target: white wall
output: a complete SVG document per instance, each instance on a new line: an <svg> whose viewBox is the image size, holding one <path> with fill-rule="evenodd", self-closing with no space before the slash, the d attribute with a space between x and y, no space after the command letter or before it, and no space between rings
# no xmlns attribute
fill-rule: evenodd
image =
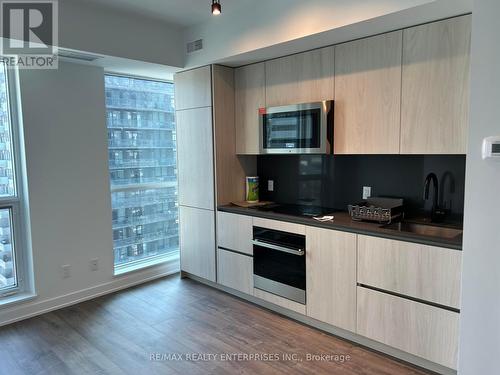
<svg viewBox="0 0 500 375"><path fill-rule="evenodd" d="M28 302L0 309L0 325L18 319L107 292L163 274L172 270L165 265L122 277L113 277L113 252L107 145L107 135L105 119L104 72L102 68L85 65L61 62L58 70L25 70L20 72L20 83L24 122L27 176L29 196L34 274L37 298ZM71 277L63 280L60 265L71 264ZM89 262L91 258L99 258L99 271L90 271Z"/></svg>
<svg viewBox="0 0 500 375"><path fill-rule="evenodd" d="M472 0L383 0L379 1L359 0L317 0L313 1L293 0L273 0L265 2L249 2L246 9L239 8L230 13L224 13L219 17L212 17L208 22L186 29L184 34L186 42L202 38L204 42L203 50L186 55L186 68L216 62L236 66L333 44L443 18L470 12Z"/></svg>
<svg viewBox="0 0 500 375"><path fill-rule="evenodd" d="M78 0L59 0L59 45L63 47L149 62L178 67L184 67L184 46L182 42L182 34L181 30L166 23L143 16L110 9L109 8Z"/></svg>
<svg viewBox="0 0 500 375"><path fill-rule="evenodd" d="M472 41L471 114L469 137L469 149L467 157L463 267L461 329L459 360L459 375L499 374L500 333L500 214L500 162L481 160L481 142L484 136L500 135L500 47L498 40L500 33L500 25L498 18L500 11L500 2L496 0L475 0L473 12Z"/></svg>

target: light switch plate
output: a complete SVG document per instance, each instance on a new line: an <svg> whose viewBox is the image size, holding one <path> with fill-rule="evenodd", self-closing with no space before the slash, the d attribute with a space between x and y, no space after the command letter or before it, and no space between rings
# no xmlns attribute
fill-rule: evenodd
<svg viewBox="0 0 500 375"><path fill-rule="evenodd" d="M61 275L63 279L71 277L71 265L67 264L65 265L61 265Z"/></svg>
<svg viewBox="0 0 500 375"><path fill-rule="evenodd" d="M268 191L274 191L274 181L272 180L268 180Z"/></svg>
<svg viewBox="0 0 500 375"><path fill-rule="evenodd" d="M370 197L371 197L371 187L365 186L363 188L363 198L361 199L365 199L364 200Z"/></svg>

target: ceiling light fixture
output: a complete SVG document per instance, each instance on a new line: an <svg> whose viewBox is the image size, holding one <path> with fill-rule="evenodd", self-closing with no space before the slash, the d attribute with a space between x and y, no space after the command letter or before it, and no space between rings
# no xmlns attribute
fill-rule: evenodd
<svg viewBox="0 0 500 375"><path fill-rule="evenodd" d="M221 13L221 7L220 0L212 0L212 14L215 15L220 15Z"/></svg>

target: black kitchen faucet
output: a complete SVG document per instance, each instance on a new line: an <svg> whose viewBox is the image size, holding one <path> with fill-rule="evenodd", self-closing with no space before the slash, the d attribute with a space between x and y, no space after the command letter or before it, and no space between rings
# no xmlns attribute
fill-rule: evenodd
<svg viewBox="0 0 500 375"><path fill-rule="evenodd" d="M429 200L430 187L431 181L434 190L433 195L433 201L431 211L431 222L442 222L444 219L445 211L440 209L438 201L439 193L439 186L438 179L435 173L429 173L425 179L424 188L424 195L423 200Z"/></svg>

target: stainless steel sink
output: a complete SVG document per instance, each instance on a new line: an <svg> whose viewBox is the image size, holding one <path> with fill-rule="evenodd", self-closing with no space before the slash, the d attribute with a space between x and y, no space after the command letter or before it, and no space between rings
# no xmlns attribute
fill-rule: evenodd
<svg viewBox="0 0 500 375"><path fill-rule="evenodd" d="M459 236L463 233L462 229L433 225L408 222L398 222L383 226L383 228L403 232L412 233L420 235L445 238L448 239L452 239Z"/></svg>

